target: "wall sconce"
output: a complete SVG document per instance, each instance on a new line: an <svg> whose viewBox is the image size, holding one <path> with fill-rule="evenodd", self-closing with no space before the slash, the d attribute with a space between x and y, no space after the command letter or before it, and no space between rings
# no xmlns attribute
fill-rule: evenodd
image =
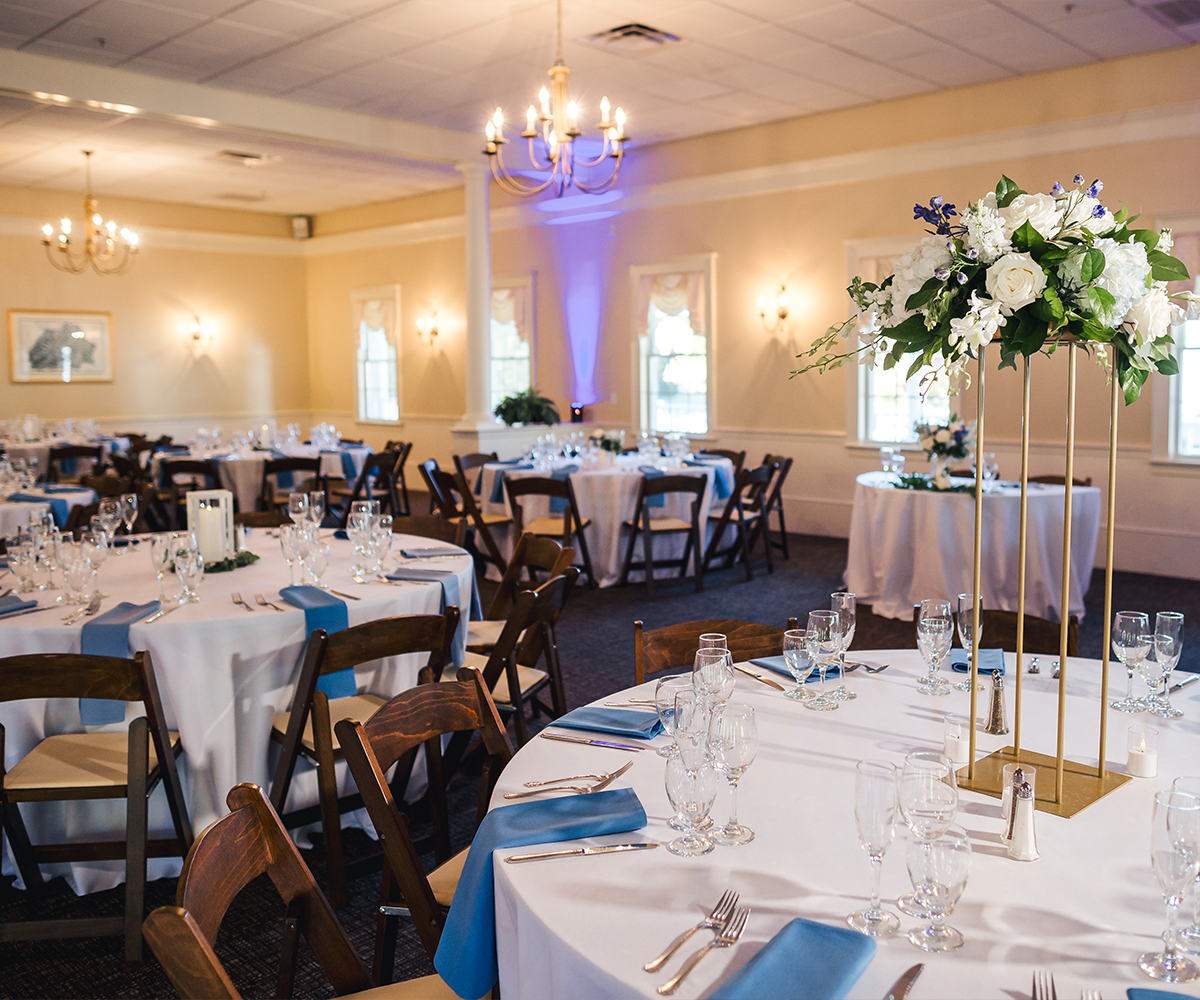
<svg viewBox="0 0 1200 1000"><path fill-rule="evenodd" d="M191 336L191 345L194 353L198 353L203 350L202 341L212 342L215 334L215 325L210 321L203 321L198 314L193 316L193 319L188 328Z"/></svg>
<svg viewBox="0 0 1200 1000"><path fill-rule="evenodd" d="M782 333L785 328L788 314L788 300L786 290L786 285L781 285L774 306L776 317L769 325L766 318L769 304L766 296L760 296L758 300L760 315L764 328L769 334Z"/></svg>
<svg viewBox="0 0 1200 1000"><path fill-rule="evenodd" d="M434 346L438 335L437 312L435 311L430 317L421 317L417 319L418 338L420 342L426 344L430 347Z"/></svg>

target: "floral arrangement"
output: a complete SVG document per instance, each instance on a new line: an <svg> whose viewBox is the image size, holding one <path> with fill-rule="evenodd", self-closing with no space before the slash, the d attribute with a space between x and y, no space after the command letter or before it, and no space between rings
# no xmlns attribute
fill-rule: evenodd
<svg viewBox="0 0 1200 1000"><path fill-rule="evenodd" d="M919 422L915 424L915 430L918 435L920 443L927 456L938 456L956 459L963 459L968 457L974 437L974 424L969 425L955 414L951 414L948 424L928 424Z"/></svg>
<svg viewBox="0 0 1200 1000"><path fill-rule="evenodd" d="M897 485L902 488L912 490L963 493L974 493L975 488L973 484L967 484L953 485L947 468L943 466L935 474L929 475L916 473L902 474L897 477Z"/></svg>
<svg viewBox="0 0 1200 1000"><path fill-rule="evenodd" d="M601 450L616 454L620 454L624 450L625 431L607 431L597 428L590 434L590 440L596 442Z"/></svg>
<svg viewBox="0 0 1200 1000"><path fill-rule="evenodd" d="M217 573L231 571L237 568L243 568L259 561L259 556L247 550L238 551L235 556L214 562L205 564L204 569L205 574ZM173 573L175 564L172 560L166 568L167 572Z"/></svg>
<svg viewBox="0 0 1200 1000"><path fill-rule="evenodd" d="M858 315L829 328L802 357L815 359L791 374L840 367L849 358L890 369L908 354L915 356L907 372L910 378L927 365L932 369L922 381L945 377L953 394L969 384L966 363L999 336L1001 367L1015 367L1015 357L1052 352L1064 337L1073 337L1086 348L1111 343L1115 346L1116 373L1127 404L1136 400L1151 371L1176 375L1179 366L1170 352L1169 326L1183 320L1182 302L1188 318L1200 318L1200 297L1190 291L1168 296L1166 282L1189 279L1185 265L1171 254L1171 231L1129 228L1134 219L1123 208L1113 213L1099 201L1104 184L1076 175L1071 190L1056 183L1049 193L1027 193L1006 175L984 198L970 204L962 215L940 196L914 208L915 216L934 228L900 259L894 272L877 285L856 277L848 289ZM859 346L842 348L854 332ZM1100 363L1108 366L1106 351L1097 351Z"/></svg>

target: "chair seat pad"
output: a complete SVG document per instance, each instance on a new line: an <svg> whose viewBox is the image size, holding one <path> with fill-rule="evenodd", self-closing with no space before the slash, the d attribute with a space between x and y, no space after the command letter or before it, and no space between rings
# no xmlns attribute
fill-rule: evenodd
<svg viewBox="0 0 1200 1000"><path fill-rule="evenodd" d="M758 511L744 510L744 519L746 521L752 521L756 519L760 516ZM742 515L735 508L730 514L730 521L738 521L743 519ZM720 512L710 512L709 517L713 520L718 520L724 515Z"/></svg>
<svg viewBox="0 0 1200 1000"><path fill-rule="evenodd" d="M484 620L469 622L466 646L468 650L476 652L488 652L493 645L497 642L506 624L506 620Z"/></svg>
<svg viewBox="0 0 1200 1000"><path fill-rule="evenodd" d="M517 672L521 695L524 695L532 689L547 680L548 675L544 670L518 665ZM507 671L498 679L491 692L493 699L497 702L510 706L511 702ZM468 652L464 654L464 666L474 667L482 672L488 661L488 657L478 653ZM443 672L442 679L453 679L454 673L448 670Z"/></svg>
<svg viewBox="0 0 1200 1000"><path fill-rule="evenodd" d="M676 518L663 518L650 520L650 528L652 532L671 532L690 531L692 527L691 522ZM640 529L641 525L636 525L631 521L625 521L625 526L631 528L637 527Z"/></svg>
<svg viewBox="0 0 1200 1000"><path fill-rule="evenodd" d="M358 694L346 697L329 700L330 723L333 728L341 719L350 719L364 723L385 703L386 699L374 694ZM316 752L312 734L312 717L310 712L303 731L301 741L304 748L310 752ZM290 717L290 712L275 714L274 728L282 734L286 734ZM333 751L340 751L340 743L335 731L331 734Z"/></svg>
<svg viewBox="0 0 1200 1000"><path fill-rule="evenodd" d="M524 526L524 530L539 536L561 538L564 533L564 525L565 517L553 517L545 516L535 518ZM591 524L590 519L584 518L581 524L585 528Z"/></svg>
<svg viewBox="0 0 1200 1000"><path fill-rule="evenodd" d="M448 909L453 901L455 891L469 852L469 848L461 851L439 867L430 872L427 878L434 897L439 906Z"/></svg>
<svg viewBox="0 0 1200 1000"><path fill-rule="evenodd" d="M360 1000L460 1000L457 995L438 975L431 975L402 982L390 984L350 994L344 994L344 998L360 998ZM489 994L480 1000L485 1000Z"/></svg>
<svg viewBox="0 0 1200 1000"><path fill-rule="evenodd" d="M107 788L124 787L127 783L128 734L123 731L52 735L42 740L4 776L3 785L6 792L45 788ZM152 739L149 744L149 768L151 772L157 765L157 756ZM172 747L180 740L177 732L170 732Z"/></svg>

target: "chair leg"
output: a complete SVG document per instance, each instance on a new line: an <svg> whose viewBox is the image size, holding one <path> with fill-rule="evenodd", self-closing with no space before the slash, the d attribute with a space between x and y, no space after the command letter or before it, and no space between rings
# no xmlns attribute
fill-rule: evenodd
<svg viewBox="0 0 1200 1000"><path fill-rule="evenodd" d="M304 897L297 897L292 900L286 911L280 948L280 963L278 975L276 997L281 998L291 998L294 993L294 980L299 936L304 913Z"/></svg>
<svg viewBox="0 0 1200 1000"><path fill-rule="evenodd" d="M749 582L753 579L753 575L751 563L750 542L750 535L745 522L744 518L738 523L738 531L742 554L745 565L746 578Z"/></svg>
<svg viewBox="0 0 1200 1000"><path fill-rule="evenodd" d="M319 690L314 693L312 708L312 731L317 760L318 786L327 864L330 902L334 909L341 909L348 902L345 867L340 835L340 817L332 743L332 734L327 695Z"/></svg>
<svg viewBox="0 0 1200 1000"><path fill-rule="evenodd" d="M618 586L623 587L627 586L628 580L628 576L632 563L636 539L640 530L638 512L635 510L634 516L631 522L631 528L624 563L622 569L620 578L618 582Z"/></svg>
<svg viewBox="0 0 1200 1000"><path fill-rule="evenodd" d="M767 521L767 516L768 512L764 508L760 519L762 522L762 532L768 573L773 574L774 570L772 546L769 531L769 525Z"/></svg>
<svg viewBox="0 0 1200 1000"><path fill-rule="evenodd" d="M34 858L32 845L17 805L13 802L4 802L3 807L3 828L9 839L9 847L26 888L30 890L44 887L44 879Z"/></svg>
<svg viewBox="0 0 1200 1000"><path fill-rule="evenodd" d="M643 509L643 532L644 564L645 579L647 588L647 595L650 599L654 599L655 575L652 534L648 507Z"/></svg>
<svg viewBox="0 0 1200 1000"><path fill-rule="evenodd" d="M791 560L790 558L784 514L782 504L775 510L778 516L782 550L785 561Z"/></svg>
<svg viewBox="0 0 1200 1000"><path fill-rule="evenodd" d="M566 710L566 702L561 667L557 649L556 631L553 626L547 626L546 641L547 668L550 675L552 704L555 718L562 716Z"/></svg>
<svg viewBox="0 0 1200 1000"><path fill-rule="evenodd" d="M391 984L394 971L394 966L398 935L398 918L379 912L376 919L376 940L373 965L374 980L381 986ZM390 904L395 905L399 900L392 900L394 881L388 864L385 858L381 878L380 905Z"/></svg>
<svg viewBox="0 0 1200 1000"><path fill-rule="evenodd" d="M516 662L514 657L510 657L507 664L506 668L509 685L509 698L515 715L514 724L518 747L522 746L528 741L528 730L525 718L524 703L521 695Z"/></svg>
<svg viewBox="0 0 1200 1000"><path fill-rule="evenodd" d="M127 961L140 961L142 957L142 936L141 927L144 916L147 851L147 828L148 726L145 718L141 717L131 722L128 735L127 780L126 873L124 923L125 957Z"/></svg>
<svg viewBox="0 0 1200 1000"><path fill-rule="evenodd" d="M694 539L694 552L693 556L694 562L695 584L696 592L703 592L703 579L704 565L701 553L701 539L699 527L694 525L689 539ZM686 569L687 558L685 553L683 568Z"/></svg>

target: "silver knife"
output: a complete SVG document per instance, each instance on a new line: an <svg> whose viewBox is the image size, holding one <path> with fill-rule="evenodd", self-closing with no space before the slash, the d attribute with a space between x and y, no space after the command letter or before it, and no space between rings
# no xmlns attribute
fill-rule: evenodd
<svg viewBox="0 0 1200 1000"><path fill-rule="evenodd" d="M765 676L741 664L734 663L734 669L780 691L786 690L783 686L772 679Z"/></svg>
<svg viewBox="0 0 1200 1000"><path fill-rule="evenodd" d="M53 608L56 605L46 605L7 614L0 617L0 622L13 618Z"/></svg>
<svg viewBox="0 0 1200 1000"><path fill-rule="evenodd" d="M897 979L885 996L883 1000L905 1000L914 983L924 969L924 963L918 963L910 968Z"/></svg>
<svg viewBox="0 0 1200 1000"><path fill-rule="evenodd" d="M1177 683L1173 685L1169 688L1169 693L1176 693L1176 692L1200 679L1200 674L1194 673Z"/></svg>
<svg viewBox="0 0 1200 1000"><path fill-rule="evenodd" d="M613 742L547 733L543 731L538 735L544 738L567 742L605 747L635 752L640 752L644 747L635 746Z"/></svg>
<svg viewBox="0 0 1200 1000"><path fill-rule="evenodd" d="M587 856L652 849L658 847L658 843L631 843L626 844L591 847L527 854L511 855L503 860L507 863L521 863L554 858L574 856Z"/></svg>
<svg viewBox="0 0 1200 1000"><path fill-rule="evenodd" d="M182 606L181 604L175 603L163 608L148 617L143 621L146 625L154 622Z"/></svg>
<svg viewBox="0 0 1200 1000"><path fill-rule="evenodd" d="M362 599L360 597L330 589L329 593L333 594L341 598L355 600L357 601Z"/></svg>

